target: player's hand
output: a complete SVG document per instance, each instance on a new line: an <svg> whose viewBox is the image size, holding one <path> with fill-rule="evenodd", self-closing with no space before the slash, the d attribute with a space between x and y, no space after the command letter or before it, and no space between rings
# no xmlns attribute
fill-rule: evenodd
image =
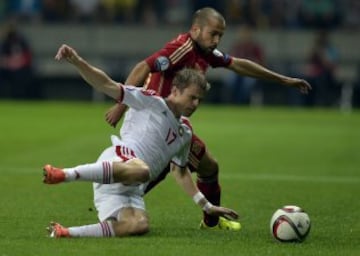
<svg viewBox="0 0 360 256"><path fill-rule="evenodd" d="M298 88L302 94L308 94L309 92L312 88L311 86L306 80L297 78L290 78L286 83L287 85Z"/></svg>
<svg viewBox="0 0 360 256"><path fill-rule="evenodd" d="M106 112L105 117L106 122L110 124L112 127L116 127L117 124L125 112L127 108L125 105L121 104L117 104L113 106Z"/></svg>
<svg viewBox="0 0 360 256"><path fill-rule="evenodd" d="M238 218L239 216L237 212L231 209L219 206L217 206L213 205L209 210L208 208L207 214L215 216L221 216L225 218L230 220L234 220Z"/></svg>
<svg viewBox="0 0 360 256"><path fill-rule="evenodd" d="M65 44L63 44L58 50L56 55L55 56L55 60L61 61L59 60L64 59L65 59L70 63L74 64L74 62L80 59L80 58L76 51L71 47Z"/></svg>

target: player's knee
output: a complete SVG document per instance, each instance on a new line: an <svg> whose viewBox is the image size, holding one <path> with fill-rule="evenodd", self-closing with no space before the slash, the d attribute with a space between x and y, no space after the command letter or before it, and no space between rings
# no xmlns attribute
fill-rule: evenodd
<svg viewBox="0 0 360 256"><path fill-rule="evenodd" d="M141 219L143 220L138 220L134 226L134 227L131 234L134 235L143 235L149 232L149 224L147 220L148 219Z"/></svg>
<svg viewBox="0 0 360 256"><path fill-rule="evenodd" d="M219 165L217 160L211 157L204 157L201 161L200 163L197 171L198 175L203 176L213 176L218 174L219 170Z"/></svg>
<svg viewBox="0 0 360 256"><path fill-rule="evenodd" d="M120 221L114 222L113 224L113 228L115 235L115 236L119 237L128 236L139 235L143 235L149 232L149 224L146 218L143 219L129 218L128 219Z"/></svg>
<svg viewBox="0 0 360 256"><path fill-rule="evenodd" d="M219 165L217 160L213 158L211 158L210 164L209 166L209 170L212 172L210 173L217 174L219 170Z"/></svg>

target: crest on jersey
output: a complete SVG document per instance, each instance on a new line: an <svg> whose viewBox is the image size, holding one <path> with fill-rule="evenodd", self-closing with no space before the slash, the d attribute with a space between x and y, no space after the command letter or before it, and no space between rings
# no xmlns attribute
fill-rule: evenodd
<svg viewBox="0 0 360 256"><path fill-rule="evenodd" d="M199 157L201 155L203 148L204 147L202 143L197 140L192 140L191 150L192 154L193 154Z"/></svg>
<svg viewBox="0 0 360 256"><path fill-rule="evenodd" d="M167 57L163 56L159 56L155 61L155 67L157 71L164 71L169 67L170 63L169 59Z"/></svg>

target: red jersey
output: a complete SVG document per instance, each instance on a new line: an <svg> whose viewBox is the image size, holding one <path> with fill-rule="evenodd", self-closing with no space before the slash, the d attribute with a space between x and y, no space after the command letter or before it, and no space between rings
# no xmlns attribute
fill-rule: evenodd
<svg viewBox="0 0 360 256"><path fill-rule="evenodd" d="M172 82L176 72L184 68L194 68L200 70L205 73L210 65L212 68L221 67L225 67L229 66L232 60L232 57L216 49L210 53L206 53L201 50L191 38L189 33L181 34L175 39L167 43L164 47L147 58L145 60L149 66L151 72L145 84L146 89L154 90L163 97L169 96L171 90Z"/></svg>

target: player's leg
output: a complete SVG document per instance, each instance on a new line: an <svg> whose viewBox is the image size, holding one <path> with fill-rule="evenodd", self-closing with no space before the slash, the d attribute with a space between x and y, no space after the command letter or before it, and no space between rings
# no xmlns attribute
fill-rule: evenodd
<svg viewBox="0 0 360 256"><path fill-rule="evenodd" d="M149 230L149 221L148 216L144 210L130 207L131 208L125 208L121 210L120 215L121 216L118 221L114 221L113 224L113 228L116 236L120 237L124 236L137 235L141 235L146 234Z"/></svg>
<svg viewBox="0 0 360 256"><path fill-rule="evenodd" d="M121 182L125 184L130 184L146 182L150 178L149 167L141 160L136 157L125 162L120 158L116 156L115 148L112 147L105 150L108 151L114 151L114 156L108 160L104 160L89 164L80 165L75 167L62 169L47 165L44 166L44 183L51 184L55 184L66 181L91 181L104 184L110 184L116 182Z"/></svg>
<svg viewBox="0 0 360 256"><path fill-rule="evenodd" d="M149 230L149 222L147 214L145 210L145 205L142 197L139 192L138 187L131 187L121 186L117 187L118 190L123 192L123 194L115 194L103 193L107 190L103 186L109 186L109 189L112 190L112 185L102 185L101 189L94 188L94 200L100 222L95 224L66 228L57 223L52 222L48 228L51 237L59 238L62 237L113 237L115 236L120 237L132 235L141 235L147 233Z"/></svg>
<svg viewBox="0 0 360 256"><path fill-rule="evenodd" d="M221 193L221 188L218 177L219 171L219 167L218 163L215 159L210 153L201 139L194 135L192 139L191 151L189 158L189 166L192 171L197 173L197 185L199 189L212 204L216 205L220 205ZM210 227L215 227L223 229L234 230L240 230L240 223L209 215L203 212L203 220L201 224L201 228Z"/></svg>
<svg viewBox="0 0 360 256"><path fill-rule="evenodd" d="M144 193L146 194L154 188L158 184L165 179L167 175L170 171L170 162L165 169L158 175L156 179L150 182L146 187Z"/></svg>
<svg viewBox="0 0 360 256"><path fill-rule="evenodd" d="M212 204L220 206L221 194L221 187L219 183L218 175L219 169L218 165L216 161L207 150L201 160L197 169L197 186L199 189ZM203 221L207 226L212 227L217 225L219 221L219 216L213 216L209 215L205 212L203 212Z"/></svg>
<svg viewBox="0 0 360 256"><path fill-rule="evenodd" d="M60 224L55 222L51 222L48 228L51 237L57 238L66 237L121 237L133 235L141 235L146 234L149 230L149 226L148 217L145 211L143 210L129 207L121 209L119 213L123 217L119 220L107 220L94 224L79 226L69 227L65 227Z"/></svg>
<svg viewBox="0 0 360 256"><path fill-rule="evenodd" d="M207 150L205 144L201 139L194 135L192 141L191 150L189 158L189 166L192 172L196 172L197 176L197 185L199 189L212 204L216 205L220 205L221 189L218 178L219 169L217 161L213 158ZM204 212L204 217L203 221L209 226L217 226L219 218L217 216L213 216L209 215Z"/></svg>
<svg viewBox="0 0 360 256"><path fill-rule="evenodd" d="M114 172L113 174L115 183L116 182L121 182L121 183L129 185L139 183L143 183L147 182L150 178L150 168L145 162L138 158L133 158L125 162L121 162L119 161L113 162L113 166Z"/></svg>
<svg viewBox="0 0 360 256"><path fill-rule="evenodd" d="M108 185L104 185L98 186L94 185L94 203L98 213L98 217L100 221L111 219L115 220L113 223L113 227L115 235L120 237L130 235L141 235L147 233L149 229L149 222L147 214L145 210L145 205L143 197L142 186L124 186L121 184L112 184ZM113 194L114 189L120 193L118 194Z"/></svg>

